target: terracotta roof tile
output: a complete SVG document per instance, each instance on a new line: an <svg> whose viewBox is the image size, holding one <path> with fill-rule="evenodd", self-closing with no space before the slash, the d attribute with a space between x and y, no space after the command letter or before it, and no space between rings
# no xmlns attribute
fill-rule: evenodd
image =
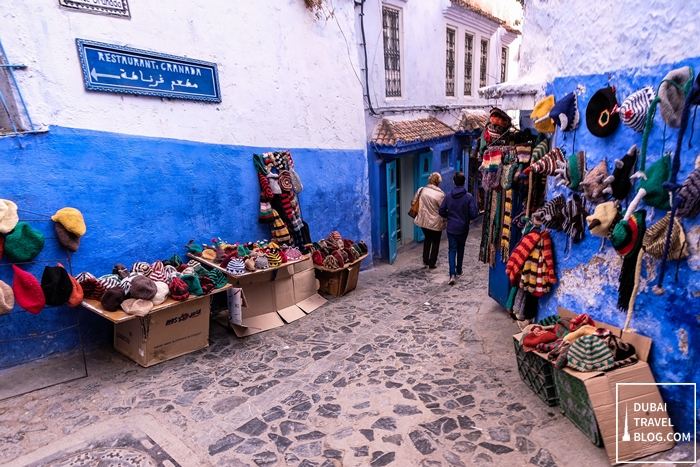
<svg viewBox="0 0 700 467"><path fill-rule="evenodd" d="M447 125L433 116L427 118L404 121L392 121L384 119L379 123L375 131L372 141L379 145L395 146L398 144L407 144L425 141L452 135L456 132Z"/></svg>
<svg viewBox="0 0 700 467"><path fill-rule="evenodd" d="M483 110L464 110L459 116L455 122L455 131L460 132L472 132L476 130L483 130L489 122L489 113Z"/></svg>

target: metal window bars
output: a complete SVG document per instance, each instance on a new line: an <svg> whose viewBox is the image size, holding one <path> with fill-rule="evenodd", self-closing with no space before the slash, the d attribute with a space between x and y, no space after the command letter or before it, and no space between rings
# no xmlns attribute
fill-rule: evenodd
<svg viewBox="0 0 700 467"><path fill-rule="evenodd" d="M12 96L7 96L2 93L2 88L0 88L0 101L7 116L12 129L12 134L18 138L20 148L22 148L22 144L19 137L24 134L38 133L40 131L34 126L17 82L14 72L15 69L24 69L27 65L10 63L8 59L1 41L0 42L0 73L9 75L8 85L4 88L11 91L13 86L23 109L28 125L22 125L21 116L18 110L11 109L10 106L13 102L8 103L8 99Z"/></svg>
<svg viewBox="0 0 700 467"><path fill-rule="evenodd" d="M384 52L386 97L401 97L401 82L399 24L399 10L384 7L383 10L383 32Z"/></svg>
<svg viewBox="0 0 700 467"><path fill-rule="evenodd" d="M503 49L502 47L501 60L500 81L502 83L506 81L507 58L507 49L504 47Z"/></svg>
<svg viewBox="0 0 700 467"><path fill-rule="evenodd" d="M468 33L465 33L465 58L464 81L464 96L471 96L472 94L473 61L473 36Z"/></svg>
<svg viewBox="0 0 700 467"><path fill-rule="evenodd" d="M446 96L455 96L455 37L456 31L451 28L447 28L446 31Z"/></svg>
<svg viewBox="0 0 700 467"><path fill-rule="evenodd" d="M488 49L488 40L481 39L481 44L480 70L480 82L479 84L481 88L487 86L487 71Z"/></svg>

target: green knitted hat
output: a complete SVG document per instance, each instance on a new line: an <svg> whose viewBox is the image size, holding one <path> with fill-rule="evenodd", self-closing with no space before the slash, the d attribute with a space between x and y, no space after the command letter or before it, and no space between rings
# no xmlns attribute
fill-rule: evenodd
<svg viewBox="0 0 700 467"><path fill-rule="evenodd" d="M194 267L194 271L196 276L199 277L207 276L209 271L200 264L199 264Z"/></svg>
<svg viewBox="0 0 700 467"><path fill-rule="evenodd" d="M172 266L177 267L181 265L182 264L182 260L178 254L174 254L169 260L169 262Z"/></svg>
<svg viewBox="0 0 700 467"><path fill-rule="evenodd" d="M579 191L579 186L582 180L584 179L586 170L586 160L584 151L579 151L578 153L571 155L568 159L567 173L569 177L569 188L575 191Z"/></svg>
<svg viewBox="0 0 700 467"><path fill-rule="evenodd" d="M549 152L549 145L548 140L545 139L535 146L532 151L531 156L531 163L537 162L539 160L546 154Z"/></svg>
<svg viewBox="0 0 700 467"><path fill-rule="evenodd" d="M609 237L613 246L618 253L623 257L636 253L641 247L646 229L646 223L645 221L646 211L642 210L633 213L626 222L624 219L615 225Z"/></svg>
<svg viewBox="0 0 700 467"><path fill-rule="evenodd" d="M203 295L204 293L198 278L196 275L190 274L186 274L188 275L183 275L179 278L184 282L185 282L187 286L190 293L194 295Z"/></svg>
<svg viewBox="0 0 700 467"><path fill-rule="evenodd" d="M573 342L568 352L568 360L567 365L572 368L581 372L602 371L612 368L614 365L614 359L611 351L603 339L594 335L580 337Z"/></svg>
<svg viewBox="0 0 700 467"><path fill-rule="evenodd" d="M671 172L671 159L670 155L666 155L655 162L647 169L644 172L646 179L641 178L639 184L639 189L643 188L647 191L643 199L645 204L649 206L664 210L670 210L670 205L668 191L662 186L665 182L669 181Z"/></svg>
<svg viewBox="0 0 700 467"><path fill-rule="evenodd" d="M558 315L551 315L544 318L537 323L538 325L545 326L549 326L557 324L561 319Z"/></svg>
<svg viewBox="0 0 700 467"><path fill-rule="evenodd" d="M45 239L43 234L25 222L18 222L13 231L5 237L4 253L12 262L28 262L33 260L43 249L45 243Z"/></svg>
<svg viewBox="0 0 700 467"><path fill-rule="evenodd" d="M210 278L216 289L223 287L227 282L226 276L223 272L218 269L213 269L208 273L208 277Z"/></svg>

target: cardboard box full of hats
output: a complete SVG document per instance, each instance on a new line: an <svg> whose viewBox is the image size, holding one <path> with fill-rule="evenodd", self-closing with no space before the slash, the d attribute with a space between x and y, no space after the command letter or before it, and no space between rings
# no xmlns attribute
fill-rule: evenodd
<svg viewBox="0 0 700 467"><path fill-rule="evenodd" d="M639 413L628 417L628 411L637 406L659 408L651 413L647 411L641 415L646 420L652 418L657 421L670 420L658 388L647 361L652 342L650 338L633 333L622 333L620 328L597 321L595 327L607 329L614 335L633 346L639 361L631 365L604 371L580 372L568 366L561 369L552 366L553 372L563 372L581 382L584 386L605 448L612 466L622 462L627 462L672 448L674 444L667 435L673 435L673 428L665 423L659 423L653 427L654 437L648 436L650 429L647 423L639 423ZM558 314L562 318L572 319L579 316L559 306ZM547 361L547 354L535 351L531 352ZM518 333L512 337L519 341L524 333ZM566 395L558 394L560 400L570 400ZM562 407L562 411L566 414L572 407Z"/></svg>

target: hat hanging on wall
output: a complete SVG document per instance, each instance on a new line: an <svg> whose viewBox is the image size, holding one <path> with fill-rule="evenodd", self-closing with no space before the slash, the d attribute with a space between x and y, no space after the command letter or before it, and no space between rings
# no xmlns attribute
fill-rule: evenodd
<svg viewBox="0 0 700 467"><path fill-rule="evenodd" d="M664 78L662 82L659 86L658 95L660 99L659 106L663 120L672 128L680 128L681 124L681 116L686 97L693 83L694 72L692 67L686 66L670 71Z"/></svg>
<svg viewBox="0 0 700 467"><path fill-rule="evenodd" d="M45 242L44 235L39 231L33 228L25 222L18 222L13 231L6 236L5 241L4 253L12 262L27 262L31 261L43 250Z"/></svg>
<svg viewBox="0 0 700 467"><path fill-rule="evenodd" d="M591 234L604 238L607 237L611 228L617 219L618 215L618 209L614 202L608 201L597 205L592 215L586 217L587 226Z"/></svg>
<svg viewBox="0 0 700 467"><path fill-rule="evenodd" d="M16 302L20 307L33 314L37 314L45 307L46 303L44 293L38 280L31 274L24 271L15 265L11 265L14 271L13 290Z"/></svg>
<svg viewBox="0 0 700 467"><path fill-rule="evenodd" d="M553 119L555 125L560 127L561 130L566 132L571 131L577 128L579 124L580 116L578 109L578 104L576 92L571 92L559 100L552 108L549 113L540 118L533 123L540 123L549 118Z"/></svg>
<svg viewBox="0 0 700 467"><path fill-rule="evenodd" d="M14 306L15 302L15 298L12 289L9 285L2 281L0 281L0 315L7 314Z"/></svg>
<svg viewBox="0 0 700 467"><path fill-rule="evenodd" d="M579 185L584 178L586 173L586 159L584 151L579 151L563 161L557 161L557 169L555 169L556 178L559 180L557 186L566 186L574 191L579 191L580 189Z"/></svg>
<svg viewBox="0 0 700 467"><path fill-rule="evenodd" d="M9 200L4 199L0 199L0 234L6 234L12 231L15 227L19 220L17 212L18 209L16 204Z"/></svg>
<svg viewBox="0 0 700 467"><path fill-rule="evenodd" d="M612 196L616 199L621 200L625 200L629 194L632 187L632 183L630 178L635 168L639 151L635 145L633 145L622 159L615 159L615 169L613 170L612 179L610 186Z"/></svg>
<svg viewBox="0 0 700 467"><path fill-rule="evenodd" d="M44 293L46 304L50 306L60 306L66 303L72 294L73 290L73 285L66 270L62 267L58 266L46 266L43 272L41 282L41 287Z"/></svg>
<svg viewBox="0 0 700 467"><path fill-rule="evenodd" d="M651 103L655 99L656 95L654 89L650 86L646 86L641 89L633 93L623 101L618 110L618 114L622 123L627 126L640 133L644 131L646 119Z"/></svg>
<svg viewBox="0 0 700 467"><path fill-rule="evenodd" d="M591 98L586 109L586 123L589 130L596 137L604 138L611 135L617 128L620 122L620 117L618 113L618 104L616 99L614 86L608 86L598 90Z"/></svg>
<svg viewBox="0 0 700 467"><path fill-rule="evenodd" d="M555 129L554 121L548 116L555 104L555 97L552 95L546 97L537 103L530 116L536 130L541 133L553 133Z"/></svg>
<svg viewBox="0 0 700 467"><path fill-rule="evenodd" d="M612 189L610 186L614 179L608 172L607 163L605 159L603 159L594 168L587 172L583 180L580 184L583 191L583 197L589 201L595 203L603 202L606 194L612 194Z"/></svg>
<svg viewBox="0 0 700 467"><path fill-rule="evenodd" d="M56 222L62 224L69 232L82 237L86 231L86 226L81 212L74 208L68 206L57 211L51 218Z"/></svg>
<svg viewBox="0 0 700 467"><path fill-rule="evenodd" d="M80 305L84 297L84 292L80 283L72 276L68 274L69 279L72 284L72 291L66 303L69 307L70 306L74 307ZM64 268L64 267L61 263L57 263L59 267Z"/></svg>

